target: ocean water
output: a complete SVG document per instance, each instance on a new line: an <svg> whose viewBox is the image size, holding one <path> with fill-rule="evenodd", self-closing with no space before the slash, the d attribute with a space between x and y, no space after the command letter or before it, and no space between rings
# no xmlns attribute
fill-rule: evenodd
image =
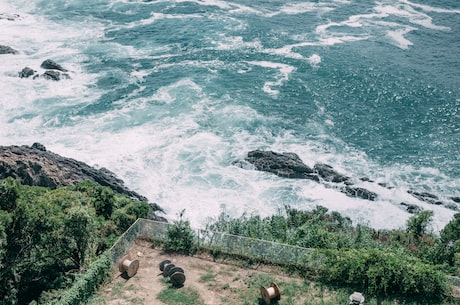
<svg viewBox="0 0 460 305"><path fill-rule="evenodd" d="M143 0L0 0L0 43L18 50L19 54L0 55L0 145L29 145L38 141L53 152L113 171L131 188L164 208L168 219L176 220L181 210L193 226L201 226L224 210L235 218L245 213L266 216L276 213L286 205L307 211L321 205L351 218L355 224L362 223L377 228L403 228L410 215L399 203L404 202L435 211L431 230L438 231L453 218L454 209L420 201L406 192L412 190L434 194L458 209L460 205L447 198L460 195L460 3L455 0L326 0L322 1L262 0L258 1L240 0ZM379 198L373 202L346 196L335 188L311 181L286 179L232 165L254 149L296 153L309 166L323 162L352 177L357 185L376 192ZM49 57L69 70L70 79L55 81L17 77L26 65L43 74L39 64ZM374 183L359 181L360 177L369 177ZM376 184L385 182L391 189Z"/></svg>

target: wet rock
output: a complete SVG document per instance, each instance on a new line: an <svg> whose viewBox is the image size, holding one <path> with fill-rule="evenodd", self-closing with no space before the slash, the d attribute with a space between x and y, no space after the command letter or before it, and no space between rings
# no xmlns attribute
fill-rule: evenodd
<svg viewBox="0 0 460 305"><path fill-rule="evenodd" d="M311 168L304 164L297 154L293 153L279 153L268 151L255 150L249 152L246 161L255 166L256 169L260 171L265 171L273 173L281 177L289 178L306 179L318 180L318 178Z"/></svg>
<svg viewBox="0 0 460 305"><path fill-rule="evenodd" d="M347 196L352 197L356 197L368 200L373 201L377 198L377 194L366 189L359 187L355 187L348 186L341 188L341 192L346 194Z"/></svg>
<svg viewBox="0 0 460 305"><path fill-rule="evenodd" d="M60 73L56 71L48 70L50 71L45 71L45 72L42 76L46 79L58 81L60 80Z"/></svg>
<svg viewBox="0 0 460 305"><path fill-rule="evenodd" d="M450 197L451 200L457 203L460 203L460 197Z"/></svg>
<svg viewBox="0 0 460 305"><path fill-rule="evenodd" d="M0 45L0 54L17 54L20 53L16 50L8 46L2 45Z"/></svg>
<svg viewBox="0 0 460 305"><path fill-rule="evenodd" d="M22 78L27 78L34 75L37 72L29 67L25 67L25 69L24 67L20 73L19 71L19 77Z"/></svg>
<svg viewBox="0 0 460 305"><path fill-rule="evenodd" d="M335 171L330 165L321 163L317 163L319 164L315 164L313 169L315 173L317 173L320 177L326 181L337 183L341 183L344 182L347 184L352 184L350 177L346 176Z"/></svg>
<svg viewBox="0 0 460 305"><path fill-rule="evenodd" d="M44 78L50 80L58 81L62 79L68 79L70 78L67 74L58 72L59 71L48 70L47 72L46 70L44 74L42 74L43 79Z"/></svg>
<svg viewBox="0 0 460 305"><path fill-rule="evenodd" d="M39 66L44 69L58 70L63 72L67 72L69 71L61 66L61 65L50 59L46 59L48 60L43 61L41 65Z"/></svg>
<svg viewBox="0 0 460 305"><path fill-rule="evenodd" d="M0 13L0 19L9 20L9 21L13 21L19 18L21 16L17 14L10 14Z"/></svg>
<svg viewBox="0 0 460 305"><path fill-rule="evenodd" d="M380 183L376 183L380 186L391 190L392 189L394 189L394 187L392 186L387 185L389 184L382 182L378 182Z"/></svg>
<svg viewBox="0 0 460 305"><path fill-rule="evenodd" d="M443 203L443 202L439 200L439 199L436 195L426 192L418 192L410 190L409 189L408 193L420 200L428 203L438 205L442 205Z"/></svg>
<svg viewBox="0 0 460 305"><path fill-rule="evenodd" d="M401 202L400 205L405 207L406 211L411 214L414 214L420 212L422 210L421 207L418 206L413 204L408 204L404 202Z"/></svg>

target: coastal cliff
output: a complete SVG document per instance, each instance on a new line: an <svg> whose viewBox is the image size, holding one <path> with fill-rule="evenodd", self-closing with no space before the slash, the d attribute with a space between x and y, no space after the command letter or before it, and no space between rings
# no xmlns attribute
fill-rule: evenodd
<svg viewBox="0 0 460 305"><path fill-rule="evenodd" d="M24 145L20 146L0 146L0 179L4 179L8 177L12 177L19 180L24 185L49 187L53 189L59 186L72 186L80 181L91 180L99 185L109 187L115 192L142 201L148 201L147 198L126 187L121 179L117 178L114 173L105 168L96 168L71 158L64 157L52 152L48 151L45 146L39 143L35 143L31 146ZM162 208L155 203L149 203L154 212L163 212Z"/></svg>

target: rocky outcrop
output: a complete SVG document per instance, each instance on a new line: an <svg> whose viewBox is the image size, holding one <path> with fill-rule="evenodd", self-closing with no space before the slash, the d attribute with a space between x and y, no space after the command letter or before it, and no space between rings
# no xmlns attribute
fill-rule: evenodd
<svg viewBox="0 0 460 305"><path fill-rule="evenodd" d="M373 201L377 199L377 194L364 188L355 186L351 178L336 171L332 166L322 163L317 163L311 168L304 163L296 153L279 153L268 151L255 150L248 152L247 157L243 160L235 161L234 165L244 168L250 168L251 166L257 170L271 172L281 177L313 180L323 184L327 187L334 188L350 197L355 197ZM459 209L460 197L456 196L452 196L447 199L453 202L443 202L438 196L425 192L417 192L410 190L407 192L421 201L435 205L442 205L447 208L457 211ZM419 212L420 208L412 204L403 203L399 203L404 209L410 213L414 213ZM370 178L360 178L359 180L364 182L375 183ZM384 187L388 189L393 188L384 183L378 183L379 187Z"/></svg>
<svg viewBox="0 0 460 305"><path fill-rule="evenodd" d="M79 161L69 158L64 157L46 150L45 146L39 143L35 143L31 146L0 146L0 179L11 177L19 180L22 184L34 186L41 186L53 188L60 186L68 186L75 185L78 181L90 180L100 185L109 187L117 193L126 195L134 199L148 202L147 198L127 188L122 180L116 177L114 173L104 168L97 169ZM150 204L154 211L163 211L156 203Z"/></svg>
<svg viewBox="0 0 460 305"><path fill-rule="evenodd" d="M271 172L281 177L301 179L311 179L316 180L318 179L317 175L313 173L313 170L303 163L301 159L294 153L282 153L282 154L270 151L263 151L258 150L249 152L246 161L254 165L257 170Z"/></svg>
<svg viewBox="0 0 460 305"><path fill-rule="evenodd" d="M40 67L44 69L48 69L41 75L37 73L37 71L29 67L23 68L18 74L20 78L27 78L31 77L35 79L39 77L50 80L58 81L62 79L70 79L69 73L61 73L63 72L67 72L69 71L62 66L49 58L41 63Z"/></svg>
<svg viewBox="0 0 460 305"><path fill-rule="evenodd" d="M50 59L46 59L48 60L43 61L41 65L39 66L44 69L58 70L63 72L67 72L69 71L61 66L61 65Z"/></svg>
<svg viewBox="0 0 460 305"><path fill-rule="evenodd" d="M350 197L357 197L368 200L373 201L377 198L377 194L363 188L358 187L354 187L350 177L339 173L330 166L326 164L320 163L316 164L313 169L304 164L298 155L294 153L279 153L268 151L255 150L249 152L243 163L241 160L233 164L244 168L244 162L251 164L258 170L270 172L282 177L300 179L308 179L323 183L337 183L338 190Z"/></svg>

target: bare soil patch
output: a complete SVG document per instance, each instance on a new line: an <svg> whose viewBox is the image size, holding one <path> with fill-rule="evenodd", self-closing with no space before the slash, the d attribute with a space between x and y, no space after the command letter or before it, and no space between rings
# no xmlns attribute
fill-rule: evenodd
<svg viewBox="0 0 460 305"><path fill-rule="evenodd" d="M103 304L114 305L133 304L158 305L165 304L157 298L160 293L166 289L173 289L167 278L163 277L159 264L165 260L169 260L175 265L182 268L186 277L183 287L174 289L197 292L199 299L195 304L214 305L224 304L228 305L237 304L265 304L261 297L260 286L269 287L271 282L276 282L280 288L281 294L280 304L306 304L312 302L330 301L338 297L336 293L307 282L304 279L287 274L280 267L261 264L251 265L244 261L221 258L214 259L211 255L201 254L190 256L164 253L161 249L152 247L150 242L137 240L128 253L132 260L139 259L139 268L136 274L131 278L125 277L114 267L112 281L101 288L92 304Z"/></svg>

